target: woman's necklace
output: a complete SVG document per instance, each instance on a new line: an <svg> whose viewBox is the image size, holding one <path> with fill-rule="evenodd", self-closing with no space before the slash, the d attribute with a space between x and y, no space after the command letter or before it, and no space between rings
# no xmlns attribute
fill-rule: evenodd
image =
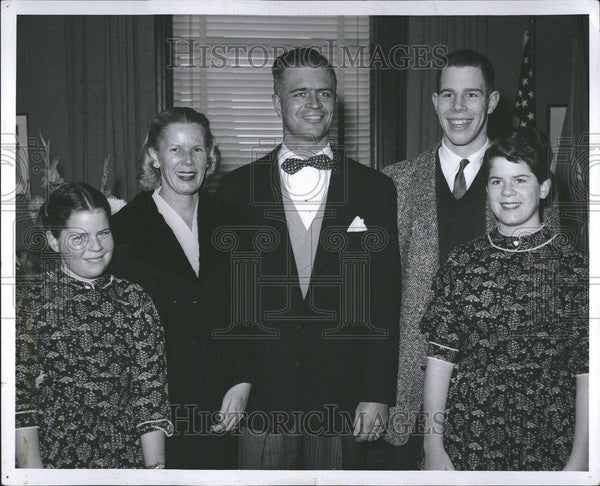
<svg viewBox="0 0 600 486"><path fill-rule="evenodd" d="M512 253L521 252L530 252L536 250L545 246L552 242L558 235L556 234L551 238L543 243L532 248L518 249L520 248L514 249L502 248L494 243L491 238L490 233L488 233L487 236L491 246L497 249L507 252L514 252ZM543 224L536 232L541 230L544 226Z"/></svg>

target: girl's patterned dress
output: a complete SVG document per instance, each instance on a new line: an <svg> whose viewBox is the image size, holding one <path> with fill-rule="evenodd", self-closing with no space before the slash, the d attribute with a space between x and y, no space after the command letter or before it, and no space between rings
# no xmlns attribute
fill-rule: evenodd
<svg viewBox="0 0 600 486"><path fill-rule="evenodd" d="M562 235L557 236L544 227L531 235L521 238L505 237L496 230L454 250L434 281L435 297L420 327L429 341L428 356L455 363L448 396L444 437L445 448L456 470L561 470L570 456L574 431L576 375L588 373L588 281L587 260L567 244Z"/></svg>
<svg viewBox="0 0 600 486"><path fill-rule="evenodd" d="M40 450L44 467L55 468L136 468L144 466L140 438L141 434L159 429L169 435L172 429L167 400L166 365L162 327L152 301L139 286L109 275L103 275L91 283L80 281L69 276L60 270L52 270L17 285L16 386L16 428L39 427Z"/></svg>

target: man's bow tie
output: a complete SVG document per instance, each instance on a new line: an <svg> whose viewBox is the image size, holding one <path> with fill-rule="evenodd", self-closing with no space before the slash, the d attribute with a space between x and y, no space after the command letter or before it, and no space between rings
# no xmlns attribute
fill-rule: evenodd
<svg viewBox="0 0 600 486"><path fill-rule="evenodd" d="M334 161L324 154L313 156L305 160L297 158L289 158L284 161L281 166L282 169L289 174L294 174L303 168L309 166L317 169L324 170L332 169L336 165Z"/></svg>

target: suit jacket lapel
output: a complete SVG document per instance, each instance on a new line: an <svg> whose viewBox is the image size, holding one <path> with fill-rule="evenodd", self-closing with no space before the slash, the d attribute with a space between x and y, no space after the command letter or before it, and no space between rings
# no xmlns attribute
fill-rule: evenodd
<svg viewBox="0 0 600 486"><path fill-rule="evenodd" d="M295 265L290 265L290 253L289 237L281 193L281 185L277 161L278 147L276 149L254 163L252 174L252 186L254 191L255 215L255 220L258 225L265 225L265 231L275 230L279 243L270 251L262 252L260 260L264 270L271 271L279 275L285 271L287 276L296 274Z"/></svg>
<svg viewBox="0 0 600 486"><path fill-rule="evenodd" d="M218 226L222 224L221 219L222 215L213 196L200 189L199 196L197 221L198 227L198 233L200 260L200 278L204 276L221 263L225 254L217 250L212 240L214 232Z"/></svg>
<svg viewBox="0 0 600 486"><path fill-rule="evenodd" d="M139 203L142 208L141 214L146 215L145 221L136 221L142 227L146 233L145 237L147 248L146 254L150 264L159 266L170 272L183 272L187 278L197 278L186 256L174 234L158 210L152 198L152 193L148 192L141 195L142 199Z"/></svg>
<svg viewBox="0 0 600 486"><path fill-rule="evenodd" d="M436 156L438 148L436 147L431 154L426 163L419 167L414 179L411 209L413 212L410 238L414 243L411 247L415 256L420 260L422 255L431 255L426 261L426 268L422 269L424 275L434 275L439 265L439 238L437 218L437 211L435 178Z"/></svg>
<svg viewBox="0 0 600 486"><path fill-rule="evenodd" d="M325 207L317 251L314 262L312 275L317 275L321 274L331 258L339 254L339 250L330 250L325 247L331 247L331 244L323 245L323 237L328 238L328 232L334 231L334 228L339 228L339 231L346 231L351 221L349 221L352 209L352 203L350 197L358 189L353 185L352 174L352 169L345 157L341 156L340 152L336 151L333 153L338 157L339 163L337 167L333 169L331 174L327 196L327 201Z"/></svg>
<svg viewBox="0 0 600 486"><path fill-rule="evenodd" d="M151 192L145 192L138 195L130 204L134 206L131 217L123 221L125 225L130 225L131 229L124 230L131 233L131 237L124 235L123 244L131 246L131 251L137 252L136 257L146 263L160 268L169 273L182 273L187 277L191 278L196 276L172 230L158 211Z"/></svg>

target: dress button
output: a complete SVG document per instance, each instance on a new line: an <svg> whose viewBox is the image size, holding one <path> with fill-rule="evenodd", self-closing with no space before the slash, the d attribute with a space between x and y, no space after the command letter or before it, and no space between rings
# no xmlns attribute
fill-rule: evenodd
<svg viewBox="0 0 600 486"><path fill-rule="evenodd" d="M304 329L302 325L299 325L298 328L297 328L300 333L304 333Z"/></svg>

